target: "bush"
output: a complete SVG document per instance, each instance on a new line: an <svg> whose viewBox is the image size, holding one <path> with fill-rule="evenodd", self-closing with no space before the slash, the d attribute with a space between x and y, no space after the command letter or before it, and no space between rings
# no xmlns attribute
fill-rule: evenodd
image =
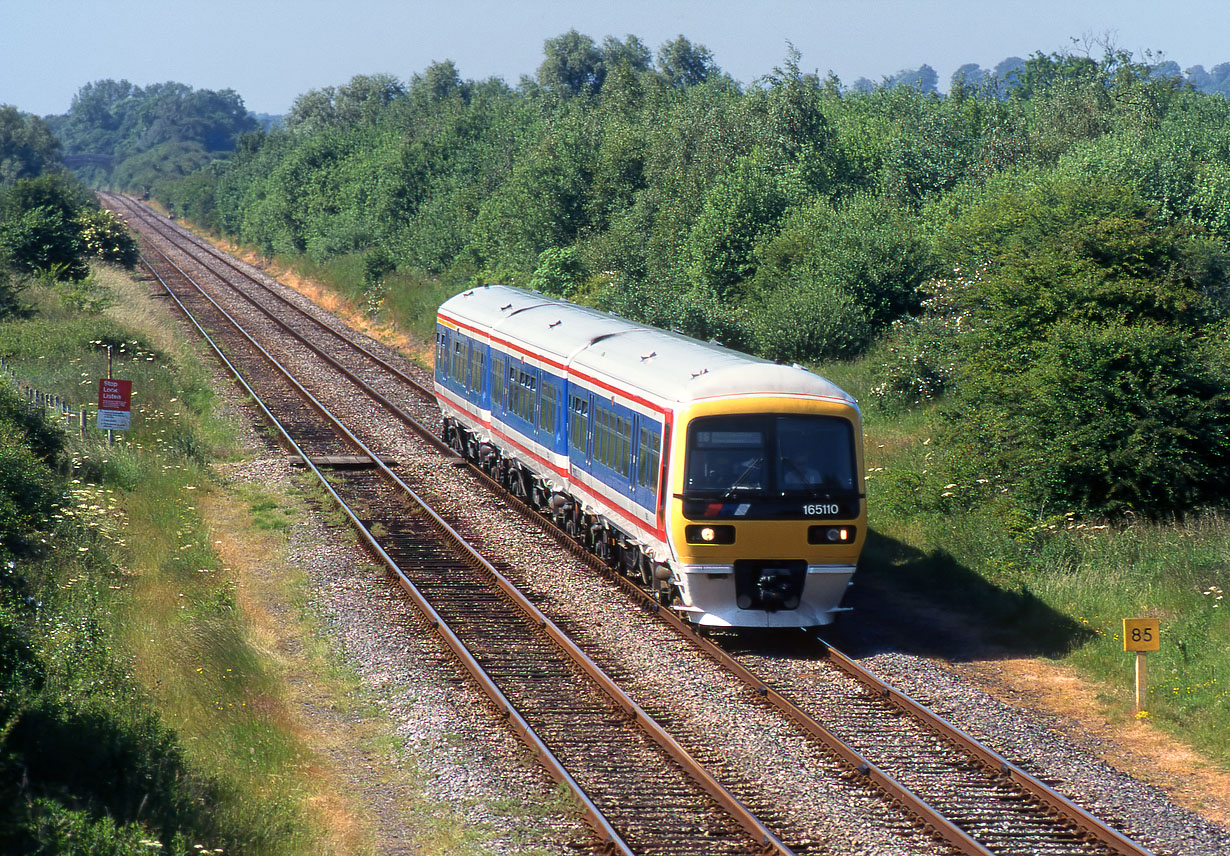
<svg viewBox="0 0 1230 856"><path fill-rule="evenodd" d="M0 223L0 254L17 272L39 274L53 273L58 279L82 280L88 273L88 268L81 258L84 248L77 226L60 211L45 205L25 211L12 219Z"/></svg>
<svg viewBox="0 0 1230 856"><path fill-rule="evenodd" d="M0 546L12 551L24 544L32 531L46 524L63 494L60 483L50 465L62 447L63 435L38 414L31 412L8 385L0 387Z"/></svg>
<svg viewBox="0 0 1230 856"><path fill-rule="evenodd" d="M114 215L108 211L90 209L82 209L75 218L85 250L89 255L102 261L117 264L129 269L134 268L139 259L139 252L135 240L124 224Z"/></svg>
<svg viewBox="0 0 1230 856"><path fill-rule="evenodd" d="M747 314L752 344L756 352L769 359L803 362L854 356L863 350L871 335L871 325L866 311L845 288L831 282L802 279L782 285L748 307Z"/></svg>
<svg viewBox="0 0 1230 856"><path fill-rule="evenodd" d="M569 297L588 277L586 269L574 247L548 248L539 255L538 266L529 284L530 288L551 295Z"/></svg>

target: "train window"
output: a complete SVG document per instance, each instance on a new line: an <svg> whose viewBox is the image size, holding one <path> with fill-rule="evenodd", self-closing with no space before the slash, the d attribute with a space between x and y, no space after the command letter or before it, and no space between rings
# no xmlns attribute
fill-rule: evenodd
<svg viewBox="0 0 1230 856"><path fill-rule="evenodd" d="M775 418L777 448L775 473L777 488L780 492L801 493L852 491L856 488L852 426L848 420L830 417L783 415Z"/></svg>
<svg viewBox="0 0 1230 856"><path fill-rule="evenodd" d="M484 386L485 372L485 355L481 347L476 342L471 344L469 366L469 385L471 389L481 395Z"/></svg>
<svg viewBox="0 0 1230 856"><path fill-rule="evenodd" d="M439 375L446 375L448 366L447 359L448 356L447 343L448 338L446 332L437 332L436 343L436 370Z"/></svg>
<svg viewBox="0 0 1230 856"><path fill-rule="evenodd" d="M535 410L537 379L532 373L517 367L510 367L510 409L523 419L532 424Z"/></svg>
<svg viewBox="0 0 1230 856"><path fill-rule="evenodd" d="M467 343L459 338L455 338L453 344L453 350L450 369L450 373L453 379L464 386L466 380L465 371L466 347Z"/></svg>
<svg viewBox="0 0 1230 856"><path fill-rule="evenodd" d="M569 444L571 448L583 454L585 451L589 428L588 400L582 396L570 396Z"/></svg>
<svg viewBox="0 0 1230 856"><path fill-rule="evenodd" d="M557 403L557 397L558 393L556 385L545 378L542 389L542 398L539 413L539 430L554 432L556 419Z"/></svg>
<svg viewBox="0 0 1230 856"><path fill-rule="evenodd" d="M638 464L637 480L640 485L651 488L656 488L660 461L661 432L655 429L642 426L639 433Z"/></svg>
<svg viewBox="0 0 1230 856"><path fill-rule="evenodd" d="M496 354L493 359L493 365L492 374L493 384L491 392L492 396L493 406L502 408L504 404L505 380L505 357L501 354Z"/></svg>
<svg viewBox="0 0 1230 856"><path fill-rule="evenodd" d="M605 450L607 437L606 422L607 411L600 406L596 406L594 415L593 438L593 456L595 460L604 465L606 464L606 457Z"/></svg>

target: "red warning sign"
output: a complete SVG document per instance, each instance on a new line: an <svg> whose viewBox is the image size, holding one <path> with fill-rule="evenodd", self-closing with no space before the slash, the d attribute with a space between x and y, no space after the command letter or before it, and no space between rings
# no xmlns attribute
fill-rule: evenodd
<svg viewBox="0 0 1230 856"><path fill-rule="evenodd" d="M106 378L99 381L98 406L100 410L125 411L131 411L132 381Z"/></svg>

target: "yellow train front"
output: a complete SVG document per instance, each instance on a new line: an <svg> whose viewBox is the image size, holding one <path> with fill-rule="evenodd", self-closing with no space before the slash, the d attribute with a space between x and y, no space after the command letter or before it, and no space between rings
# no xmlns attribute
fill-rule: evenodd
<svg viewBox="0 0 1230 856"><path fill-rule="evenodd" d="M761 365L712 379L721 391L698 388L699 396L681 409L674 430L669 489L669 538L672 552L671 577L676 607L700 625L785 627L822 625L832 622L854 573L866 535L861 424L854 402L814 375L786 367ZM741 373L755 383L739 383ZM748 386L771 387L749 393Z"/></svg>
<svg viewBox="0 0 1230 856"><path fill-rule="evenodd" d="M459 451L487 469L605 559L654 587L660 600L697 624L716 627L797 627L829 624L839 610L866 536L861 420L855 399L830 382L797 366L785 366L519 289L489 285L457 295L441 306L437 331L436 393L442 410L444 433Z"/></svg>

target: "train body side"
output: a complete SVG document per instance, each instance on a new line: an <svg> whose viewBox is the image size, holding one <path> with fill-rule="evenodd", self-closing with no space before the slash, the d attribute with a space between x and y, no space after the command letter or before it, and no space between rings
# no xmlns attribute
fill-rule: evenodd
<svg viewBox="0 0 1230 856"><path fill-rule="evenodd" d="M851 397L820 377L518 289L491 285L456 296L441 307L437 327L435 389L447 426L472 460L490 456L539 507L566 509L577 518L609 528L599 542L656 571L654 580L673 591L672 606L697 623L720 626L811 626L831 622L856 564L866 534L859 413ZM704 457L714 458L722 445L756 433L769 438L760 453L765 485L776 487L765 450L777 461L797 426L817 426L817 437L840 425L850 425L841 455L858 482L845 475L839 501L784 491L745 497L742 484L722 493L707 492L698 477ZM721 533L714 541L700 537L705 530Z"/></svg>

